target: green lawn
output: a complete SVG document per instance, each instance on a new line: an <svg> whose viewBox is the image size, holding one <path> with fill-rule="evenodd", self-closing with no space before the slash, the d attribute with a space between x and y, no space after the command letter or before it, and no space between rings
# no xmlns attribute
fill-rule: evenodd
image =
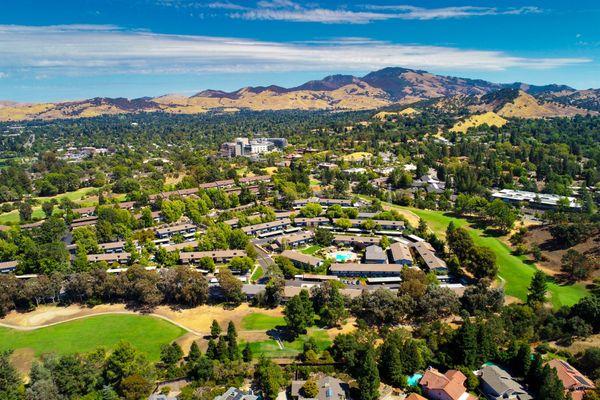
<svg viewBox="0 0 600 400"><path fill-rule="evenodd" d="M260 313L253 313L243 318L242 322L242 326L244 330L268 330L276 328L274 327L285 325L285 321L283 317L272 316Z"/></svg>
<svg viewBox="0 0 600 400"><path fill-rule="evenodd" d="M60 354L80 353L89 352L99 347L103 347L110 350L121 340L130 342L139 350L147 354L150 360L157 361L160 356L160 346L176 339L186 333L186 331L164 320L152 316L124 315L113 314L94 316L31 331L19 331L4 327L0 327L0 350L11 349L30 348L34 350L36 356L46 353L54 352Z"/></svg>
<svg viewBox="0 0 600 400"><path fill-rule="evenodd" d="M536 268L533 264L526 263L527 258L523 256L518 257L513 255L509 247L497 237L486 235L482 230L472 227L467 220L450 216L439 211L424 210L406 207L395 206L389 205L393 207L410 211L426 221L430 229L440 237L445 239L445 230L452 220L456 226L466 228L476 245L489 247L496 254L499 267L498 277L504 284L505 293L525 301L528 287ZM551 282L548 287L552 303L556 309L564 305L572 305L588 293L584 286L580 284L570 285L559 285Z"/></svg>
<svg viewBox="0 0 600 400"><path fill-rule="evenodd" d="M319 350L324 350L332 344L326 331L318 330L311 330L307 335L300 335L297 339L292 342L283 342L283 349L280 348L276 341L271 339L269 340L254 342L250 342L250 347L255 358L261 356L272 358L280 358L293 357L302 352L304 343L311 337L316 341ZM240 343L240 349L244 348L246 343Z"/></svg>
<svg viewBox="0 0 600 400"><path fill-rule="evenodd" d="M261 278L264 274L264 272L261 266L257 266L252 275L250 279L252 281L256 281Z"/></svg>
<svg viewBox="0 0 600 400"><path fill-rule="evenodd" d="M301 250L302 253L310 255L313 255L321 249L322 249L322 247L318 245L312 245Z"/></svg>
<svg viewBox="0 0 600 400"><path fill-rule="evenodd" d="M20 221L19 213L18 210L13 210L9 212L0 215L0 224L17 223ZM37 206L33 207L33 211L32 216L33 219L41 219L45 217L41 207Z"/></svg>
<svg viewBox="0 0 600 400"><path fill-rule="evenodd" d="M44 197L36 197L35 199L41 202L48 201L52 199L59 201L64 198L68 199L75 202L79 202L91 192L99 190L96 188L85 187L87 188L81 188L77 190L60 194L54 196Z"/></svg>

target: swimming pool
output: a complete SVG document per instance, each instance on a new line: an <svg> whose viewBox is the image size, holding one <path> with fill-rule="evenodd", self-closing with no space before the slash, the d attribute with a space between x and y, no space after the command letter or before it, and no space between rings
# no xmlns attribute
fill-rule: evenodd
<svg viewBox="0 0 600 400"><path fill-rule="evenodd" d="M408 385L414 387L418 386L418 384L423 375L418 373L416 373L409 377L408 376L407 383Z"/></svg>
<svg viewBox="0 0 600 400"><path fill-rule="evenodd" d="M330 254L329 253L329 257L334 259L337 262L342 263L356 259L356 254L350 251L338 251Z"/></svg>

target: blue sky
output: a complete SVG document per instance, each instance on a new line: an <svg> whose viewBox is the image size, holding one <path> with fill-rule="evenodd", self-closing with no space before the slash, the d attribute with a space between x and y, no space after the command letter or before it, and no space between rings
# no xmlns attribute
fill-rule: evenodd
<svg viewBox="0 0 600 400"><path fill-rule="evenodd" d="M273 84L292 86L333 73L363 74L387 66L402 66L443 74L505 82L522 81L535 84L562 83L579 88L600 87L600 5L597 1L517 0L478 1L460 0L453 1L365 0L359 1L215 0L3 0L0 11L0 98L21 101L52 101L104 96L138 97L174 93L192 94L206 88L234 90L244 86Z"/></svg>

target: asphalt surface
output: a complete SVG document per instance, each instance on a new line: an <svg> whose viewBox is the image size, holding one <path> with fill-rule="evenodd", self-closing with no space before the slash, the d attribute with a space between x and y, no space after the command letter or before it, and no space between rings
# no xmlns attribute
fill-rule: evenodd
<svg viewBox="0 0 600 400"><path fill-rule="evenodd" d="M258 260L260 266L262 267L265 272L269 269L270 266L275 264L274 260L271 257L266 251L259 246L253 240L252 243L257 253L257 262Z"/></svg>

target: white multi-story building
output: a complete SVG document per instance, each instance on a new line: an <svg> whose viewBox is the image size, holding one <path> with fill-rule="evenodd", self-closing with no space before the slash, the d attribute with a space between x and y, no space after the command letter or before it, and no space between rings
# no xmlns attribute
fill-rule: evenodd
<svg viewBox="0 0 600 400"><path fill-rule="evenodd" d="M553 208L557 207L561 199L566 199L565 204L568 202L569 207L575 209L579 209L582 207L574 197L562 196L551 194L538 193L526 191L507 189L503 189L492 192L492 197L500 199L508 203L526 203L533 207L540 208Z"/></svg>
<svg viewBox="0 0 600 400"><path fill-rule="evenodd" d="M259 138L251 140L247 138L236 138L234 142L223 143L220 150L221 156L226 157L249 156L254 156L270 152L278 149L282 149L287 146L287 140L283 138Z"/></svg>

